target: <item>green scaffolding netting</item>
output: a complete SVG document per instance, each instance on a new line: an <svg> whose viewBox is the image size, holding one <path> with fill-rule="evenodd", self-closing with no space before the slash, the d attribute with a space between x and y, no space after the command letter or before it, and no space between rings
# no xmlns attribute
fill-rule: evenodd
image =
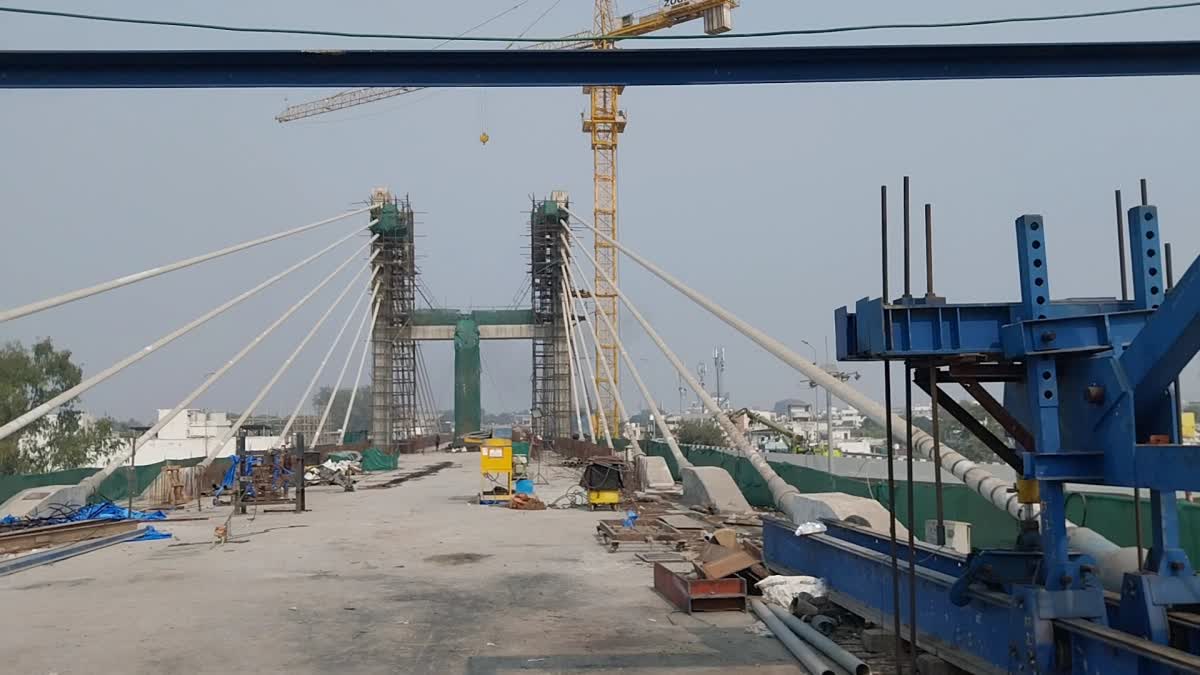
<svg viewBox="0 0 1200 675"><path fill-rule="evenodd" d="M946 483L942 489L945 519L971 523L972 546L978 548L1011 548L1017 534L1017 522L966 486ZM1132 497L1121 494L1071 492L1067 498L1067 516L1072 522L1095 530L1119 546L1133 546L1136 542ZM780 477L803 493L815 493L835 491L874 499L888 507L887 482L843 476L829 476L826 472L783 462L769 462ZM731 474L750 503L760 507L773 506L771 495L765 483L750 463L732 450L712 447L680 445L685 457L696 466L721 466ZM1200 505L1179 501L1181 544L1193 560L1200 554ZM936 489L932 483L915 483L914 488L914 509L918 535L924 531L923 522L936 518ZM662 441L643 441L641 445L646 454L663 457L678 481L680 474L669 447ZM896 480L897 502L895 512L902 523L908 523L908 514L905 481ZM1141 504L1143 522L1150 522L1150 504L1144 498Z"/></svg>

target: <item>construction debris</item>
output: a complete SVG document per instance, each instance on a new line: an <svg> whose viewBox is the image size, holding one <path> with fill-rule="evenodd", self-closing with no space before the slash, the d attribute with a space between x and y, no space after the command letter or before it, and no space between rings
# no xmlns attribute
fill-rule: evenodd
<svg viewBox="0 0 1200 675"><path fill-rule="evenodd" d="M341 485L347 492L355 490L355 480L353 476L362 474L363 472L360 462L348 459L337 460L329 459L322 464L309 468L304 475L306 485Z"/></svg>
<svg viewBox="0 0 1200 675"><path fill-rule="evenodd" d="M706 579L718 579L731 576L760 562L760 559L739 548L732 548L716 544L709 544L701 554L697 562L697 569Z"/></svg>
<svg viewBox="0 0 1200 675"><path fill-rule="evenodd" d="M746 611L746 581L740 578L704 579L695 577L690 571L675 569L661 563L654 563L654 586L656 591L681 610L689 614L696 611Z"/></svg>
<svg viewBox="0 0 1200 675"><path fill-rule="evenodd" d="M545 503L535 496L530 494L515 493L510 501L510 508L518 510L545 510L547 507Z"/></svg>
<svg viewBox="0 0 1200 675"><path fill-rule="evenodd" d="M804 594L813 599L825 597L827 593L825 583L822 579L809 576L794 576L772 575L758 582L756 586L762 593L765 600L781 607L791 607L794 599Z"/></svg>

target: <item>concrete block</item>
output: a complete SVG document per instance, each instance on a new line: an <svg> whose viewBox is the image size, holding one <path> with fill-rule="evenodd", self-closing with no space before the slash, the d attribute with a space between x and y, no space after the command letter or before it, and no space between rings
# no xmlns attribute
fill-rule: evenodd
<svg viewBox="0 0 1200 675"><path fill-rule="evenodd" d="M721 512L731 512L746 513L754 511L741 492L733 478L726 470L720 467L686 467L681 470L683 489L682 501L684 504L714 509Z"/></svg>
<svg viewBox="0 0 1200 675"><path fill-rule="evenodd" d="M636 467L639 483L644 490L670 489L675 487L675 481L664 458L655 456L641 455L636 458Z"/></svg>
<svg viewBox="0 0 1200 675"><path fill-rule="evenodd" d="M818 521L822 519L832 519L870 528L886 535L889 531L890 512L873 499L841 493L810 493L800 495L794 499L790 512L791 517L800 522ZM896 529L898 538L906 539L909 531L901 524L897 522Z"/></svg>
<svg viewBox="0 0 1200 675"><path fill-rule="evenodd" d="M964 672L960 669L932 654L920 654L917 658L917 672L921 675L959 675Z"/></svg>
<svg viewBox="0 0 1200 675"><path fill-rule="evenodd" d="M894 638L892 633L882 628L870 628L862 631L861 636L863 647L866 651L877 653L892 652L894 649Z"/></svg>
<svg viewBox="0 0 1200 675"><path fill-rule="evenodd" d="M35 515L39 506L55 496L59 491L68 489L74 486L60 485L51 485L26 489L17 493L0 505L0 517L11 515L17 518L21 518L30 515Z"/></svg>

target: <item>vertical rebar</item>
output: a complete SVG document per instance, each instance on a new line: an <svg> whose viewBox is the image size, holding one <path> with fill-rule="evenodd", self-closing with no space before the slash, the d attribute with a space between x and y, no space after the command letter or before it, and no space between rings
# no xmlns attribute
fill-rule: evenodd
<svg viewBox="0 0 1200 675"><path fill-rule="evenodd" d="M931 363L929 370L931 405L931 433L933 440L932 456L934 463L936 538L937 545L944 546L946 542L945 534L943 489L941 467L940 441L938 368L936 364ZM925 210L926 281L927 285L926 299L929 303L936 297L934 286L933 237L932 205L926 202Z"/></svg>
<svg viewBox="0 0 1200 675"><path fill-rule="evenodd" d="M915 566L916 562L915 549L915 498L913 452L913 407L912 403L913 371L909 363L905 362L904 370L905 374L906 437L907 450L906 479L908 545L908 575L910 663L912 673L917 673L917 642Z"/></svg>
<svg viewBox="0 0 1200 675"><path fill-rule="evenodd" d="M1121 203L1121 190L1116 190L1113 196L1117 209L1117 263L1120 268L1121 280L1121 300L1129 300L1129 284L1125 272L1125 208ZM1137 561L1138 569L1142 570L1142 564L1145 560L1145 548L1142 544L1142 489L1135 486L1133 490L1133 537L1137 550ZM1142 203L1146 204L1146 180L1142 178Z"/></svg>
<svg viewBox="0 0 1200 675"><path fill-rule="evenodd" d="M926 269L926 282L927 288L926 297L929 301L934 298L934 275L933 254L932 231L932 205L926 202L925 207L925 247Z"/></svg>
<svg viewBox="0 0 1200 675"><path fill-rule="evenodd" d="M946 534L944 520L944 506L942 476L942 465L940 451L939 397L940 391L938 381L938 369L936 365L931 365L929 369L929 375L931 402L931 434L933 438L933 451L935 487L936 542L938 546L946 546Z"/></svg>
<svg viewBox="0 0 1200 675"><path fill-rule="evenodd" d="M1149 206L1148 197L1148 188L1147 179L1141 178L1139 182L1140 186L1141 206Z"/></svg>
<svg viewBox="0 0 1200 675"><path fill-rule="evenodd" d="M1175 399L1175 413L1176 417L1175 424L1178 434L1176 438L1172 439L1174 443L1178 443L1182 442L1182 394L1178 377L1173 381L1173 388ZM1172 248L1171 243L1164 243L1164 251L1166 282L1165 286L1166 292L1172 292L1174 285L1173 263Z"/></svg>
<svg viewBox="0 0 1200 675"><path fill-rule="evenodd" d="M885 417L885 435L886 447L889 520L890 559L892 570L893 632L894 640L895 662L899 674L903 655L900 618L900 584L895 506L896 502L892 417L891 413L892 397L890 361L883 358L885 408L888 413ZM881 245L882 297L885 305L889 303L887 188L881 185ZM885 335L886 348L891 349L891 332L886 330Z"/></svg>
<svg viewBox="0 0 1200 675"><path fill-rule="evenodd" d="M1126 301L1129 299L1126 269L1126 252L1124 220L1124 214L1121 189L1115 190L1115 202L1117 233L1119 268L1119 273L1121 293L1121 300Z"/></svg>
<svg viewBox="0 0 1200 675"><path fill-rule="evenodd" d="M1164 252L1166 283L1166 291L1172 291L1174 283L1173 266L1172 246L1169 242L1164 244Z"/></svg>
<svg viewBox="0 0 1200 675"><path fill-rule="evenodd" d="M903 254L904 295L905 300L911 299L911 280L910 211L910 180L908 176L903 176Z"/></svg>

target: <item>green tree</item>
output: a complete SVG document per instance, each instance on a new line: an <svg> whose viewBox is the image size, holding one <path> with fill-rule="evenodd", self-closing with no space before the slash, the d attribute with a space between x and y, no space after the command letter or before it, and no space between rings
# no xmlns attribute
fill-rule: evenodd
<svg viewBox="0 0 1200 675"><path fill-rule="evenodd" d="M0 441L0 474L40 473L89 465L110 456L121 444L113 430L113 420L105 418L90 424L82 424L82 413L78 407L79 399L73 399L60 407L50 415L46 415ZM18 342L10 342L0 349L0 421L7 422L78 384L82 377L82 369L72 362L70 350L56 350L48 337L27 349Z"/></svg>
<svg viewBox="0 0 1200 675"><path fill-rule="evenodd" d="M371 406L372 394L370 385L359 386L354 402L354 407L350 416L348 427L344 432L369 430L371 422ZM336 430L341 424L344 419L351 392L351 388L340 388L332 406L326 429ZM323 411L333 391L332 387L323 386L313 396L312 402L317 414Z"/></svg>
<svg viewBox="0 0 1200 675"><path fill-rule="evenodd" d="M688 444L719 446L728 445L724 435L716 421L710 418L705 419L687 420L681 421L676 432L676 438L679 443Z"/></svg>

